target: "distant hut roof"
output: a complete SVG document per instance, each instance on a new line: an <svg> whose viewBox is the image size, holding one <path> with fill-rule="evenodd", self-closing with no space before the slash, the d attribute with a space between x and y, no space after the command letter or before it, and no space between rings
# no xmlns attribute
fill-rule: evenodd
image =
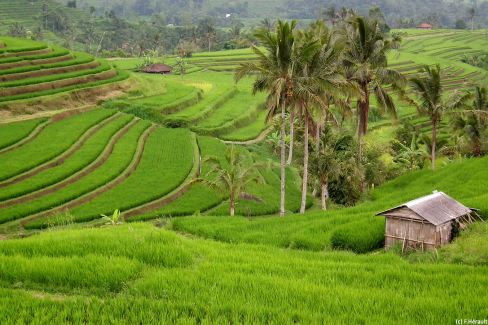
<svg viewBox="0 0 488 325"><path fill-rule="evenodd" d="M416 27L419 28L428 29L434 27L431 24L424 22L420 24Z"/></svg>
<svg viewBox="0 0 488 325"><path fill-rule="evenodd" d="M473 210L463 205L442 192L434 192L434 193L408 202L389 210L387 210L377 214L378 215L395 217L395 211L406 208L414 212L418 216L432 224L437 226L466 215L470 214Z"/></svg>
<svg viewBox="0 0 488 325"><path fill-rule="evenodd" d="M152 64L145 67L144 67L143 71L147 73L169 73L172 71L172 67L169 66L164 64Z"/></svg>

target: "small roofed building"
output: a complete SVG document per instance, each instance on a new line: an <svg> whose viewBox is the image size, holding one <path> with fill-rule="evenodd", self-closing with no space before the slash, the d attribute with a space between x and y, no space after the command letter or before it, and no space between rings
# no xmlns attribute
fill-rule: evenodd
<svg viewBox="0 0 488 325"><path fill-rule="evenodd" d="M422 23L417 26L417 29L430 30L434 29L432 28L434 27L430 24L425 22Z"/></svg>
<svg viewBox="0 0 488 325"><path fill-rule="evenodd" d="M433 194L422 197L408 202L389 210L378 213L377 216L384 216L386 219L385 234L385 250L398 243L402 244L402 250L409 248L425 250L433 250L448 243L456 236L460 229L464 229L468 224L480 218L474 209L468 208L442 192L433 191Z"/></svg>
<svg viewBox="0 0 488 325"><path fill-rule="evenodd" d="M144 67L142 71L146 73L163 74L170 74L172 71L172 67L164 64L151 64L145 67Z"/></svg>

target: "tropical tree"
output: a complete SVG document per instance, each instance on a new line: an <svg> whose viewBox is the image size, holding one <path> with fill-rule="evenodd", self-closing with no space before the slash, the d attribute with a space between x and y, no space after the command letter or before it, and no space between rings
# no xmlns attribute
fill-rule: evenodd
<svg viewBox="0 0 488 325"><path fill-rule="evenodd" d="M210 169L205 178L197 180L222 193L228 193L229 197L229 213L231 217L235 215L236 200L243 196L248 197L253 197L252 195L245 192L251 183L264 183L264 180L261 174L259 173L258 168L263 167L263 164L253 163L246 165L244 162L244 158L240 151L233 146L228 151L226 155L226 165L224 168L220 161L214 157L210 157L204 160L204 163L210 164Z"/></svg>
<svg viewBox="0 0 488 325"><path fill-rule="evenodd" d="M412 138L409 146L408 146L397 140L394 140L394 143L399 147L398 154L394 158L395 161L403 165L410 171L412 171L422 167L426 155L428 155L427 152L420 147L418 141L416 134L414 134Z"/></svg>
<svg viewBox="0 0 488 325"><path fill-rule="evenodd" d="M428 116L432 127L432 135L430 141L430 149L432 169L435 170L437 135L437 129L445 112L454 110L465 106L467 101L472 96L468 93L460 94L456 92L448 98L445 97L444 90L442 83L442 72L439 64L434 67L426 65L419 70L419 75L409 80L412 89L418 100L409 100L417 109L420 115Z"/></svg>
<svg viewBox="0 0 488 325"><path fill-rule="evenodd" d="M354 138L349 134L341 129L334 131L329 125L325 126L320 138L320 146L312 152L310 168L311 175L320 186L321 198L321 206L323 210L327 210L327 201L329 200L330 186L333 183L339 183L339 188L348 183L353 183L362 177L362 171L355 157L355 147ZM354 180L348 179L353 177Z"/></svg>
<svg viewBox="0 0 488 325"><path fill-rule="evenodd" d="M385 85L391 85L393 90L401 90L405 82L405 79L402 74L387 67L387 55L390 50L398 48L400 41L399 37L393 38L388 38L380 29L379 22L375 20L369 21L362 17L353 17L345 27L346 49L344 54L343 61L349 80L355 83L361 89L362 93L357 102L358 108L358 135L360 150L361 152L361 137L367 134L371 92L375 97L379 108L388 111L396 117L396 105Z"/></svg>
<svg viewBox="0 0 488 325"><path fill-rule="evenodd" d="M454 128L463 136L468 139L471 146L472 153L476 158L482 155L482 141L488 128L488 88L475 87L474 98L472 105L455 115L457 115L453 120Z"/></svg>
<svg viewBox="0 0 488 325"><path fill-rule="evenodd" d="M296 26L296 21L292 21L291 23L278 20L275 31L271 31L263 28L257 30L255 36L260 42L265 49L264 51L255 46L251 47L258 58L257 62L243 63L237 68L235 75L236 82L248 74L256 74L256 79L253 85L253 93L262 92L267 92L268 122L279 110L281 115L280 146L280 216L284 216L285 210L286 146L285 148L286 126L286 109L294 95L293 83L293 65L292 60L295 44L295 39L294 30Z"/></svg>
<svg viewBox="0 0 488 325"><path fill-rule="evenodd" d="M309 140L309 134L312 128L316 128L315 117L319 114L329 115L329 98L333 95L338 95L343 93L349 84L342 75L339 66L339 59L342 49L338 44L335 35L327 28L323 22L317 20L308 30L298 33L297 45L293 57L294 73L295 77L293 80L294 95L292 99L292 108L302 120L304 124L304 150L302 194L300 213L305 213L308 182Z"/></svg>
<svg viewBox="0 0 488 325"><path fill-rule="evenodd" d="M186 62L184 58L178 57L177 56L175 67L176 65L176 70L177 70L181 77L182 78L183 78L185 73L186 73Z"/></svg>

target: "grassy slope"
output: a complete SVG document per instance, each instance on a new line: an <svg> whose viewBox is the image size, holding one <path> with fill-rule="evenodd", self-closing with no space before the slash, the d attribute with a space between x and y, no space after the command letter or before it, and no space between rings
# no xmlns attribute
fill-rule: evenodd
<svg viewBox="0 0 488 325"><path fill-rule="evenodd" d="M135 322L194 323L347 323L447 323L466 316L482 319L488 311L483 299L488 281L486 277L487 268L442 264L410 264L392 254L360 256L342 252L320 253L277 249L269 246L240 244L228 244L182 237L146 224L133 224L114 228L72 230L48 232L28 239L0 241L0 320L23 322L34 320L41 322L86 322L90 323L117 322L131 323Z"/></svg>
<svg viewBox="0 0 488 325"><path fill-rule="evenodd" d="M303 216L291 215L285 218L273 217L261 219L248 219L240 217L190 217L173 220L173 228L208 238L213 238L229 242L263 243L279 247L297 247L314 250L320 250L334 246L340 246L360 252L368 251L381 246L384 232L384 219L373 215L379 212L435 190L443 191L465 204L469 206L479 208L485 216L488 215L488 196L483 189L488 186L488 158L455 162L433 173L429 170L424 170L402 176L373 191L369 200L355 207L324 212L310 212Z"/></svg>

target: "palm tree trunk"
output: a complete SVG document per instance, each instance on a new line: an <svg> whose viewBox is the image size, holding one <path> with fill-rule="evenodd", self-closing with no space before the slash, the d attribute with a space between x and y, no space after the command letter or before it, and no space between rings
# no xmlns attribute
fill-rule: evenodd
<svg viewBox="0 0 488 325"><path fill-rule="evenodd" d="M476 157L480 157L481 155L481 142L479 138L475 138L473 142L473 155Z"/></svg>
<svg viewBox="0 0 488 325"><path fill-rule="evenodd" d="M303 172L302 195L301 200L301 204L300 213L303 214L305 213L306 205L307 194L308 182L308 169L309 151L308 147L309 137L309 121L307 117L305 117L305 121L304 126L305 126L304 133L304 153Z"/></svg>
<svg viewBox="0 0 488 325"><path fill-rule="evenodd" d="M281 111L281 122L280 145L281 150L280 165L280 215L282 218L285 214L285 195L286 187L285 189L286 173L286 150L285 143L286 123L285 118L286 112L286 108L284 98L283 100Z"/></svg>
<svg viewBox="0 0 488 325"><path fill-rule="evenodd" d="M361 135L366 135L368 127L369 107L369 94L368 85L364 83L363 83L361 87L361 88L364 93L364 98L359 100L359 110L360 126L359 131L363 134Z"/></svg>
<svg viewBox="0 0 488 325"><path fill-rule="evenodd" d="M317 141L316 144L316 152L319 152L320 148L320 136L321 130L319 125L317 125L316 128L316 135L315 133L316 141Z"/></svg>
<svg viewBox="0 0 488 325"><path fill-rule="evenodd" d="M230 212L229 210L230 216L234 216L235 214L235 203L233 199L231 199L230 202Z"/></svg>
<svg viewBox="0 0 488 325"><path fill-rule="evenodd" d="M328 180L326 179L324 183L321 184L321 202L322 210L327 210L327 201L329 197L328 184Z"/></svg>
<svg viewBox="0 0 488 325"><path fill-rule="evenodd" d="M289 151L288 156L287 165L291 165L293 156L294 138L294 125L295 113L292 109L291 111L290 116L290 140Z"/></svg>
<svg viewBox="0 0 488 325"><path fill-rule="evenodd" d="M431 151L431 156L432 170L435 170L436 154L436 143L437 131L436 133L437 124L435 120L432 120L432 132Z"/></svg>

